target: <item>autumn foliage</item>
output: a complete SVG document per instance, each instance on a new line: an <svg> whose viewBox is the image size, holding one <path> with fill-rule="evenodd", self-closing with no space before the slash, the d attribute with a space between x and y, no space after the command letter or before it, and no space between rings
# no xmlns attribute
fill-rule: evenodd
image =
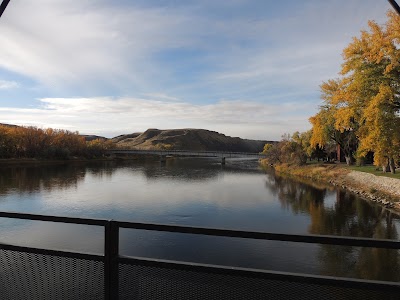
<svg viewBox="0 0 400 300"><path fill-rule="evenodd" d="M343 63L339 78L325 82L321 85L322 97L324 103L317 114L310 119L312 127L311 147L324 146L333 141L341 146L348 163L352 163L354 159L362 159L369 153L374 153L374 165L382 166L384 171L390 170L395 173L395 165L399 162L400 146L400 17L392 12L388 12L388 22L382 26L373 21L369 21L369 30L362 31L360 37L355 37L349 45L343 51Z"/></svg>
<svg viewBox="0 0 400 300"><path fill-rule="evenodd" d="M283 140L278 143L270 144L266 144L264 147L263 154L265 154L267 162L272 165L285 163L297 165L301 165L306 163L307 159L307 154L304 147L302 143L298 132L291 137L290 135L283 136Z"/></svg>
<svg viewBox="0 0 400 300"><path fill-rule="evenodd" d="M85 139L76 132L71 132L66 130L52 129L43 129L35 127L25 127L0 125L0 158L32 158L55 159L68 159L74 157L94 158L103 156L106 150L111 147L112 143L100 139L86 142Z"/></svg>

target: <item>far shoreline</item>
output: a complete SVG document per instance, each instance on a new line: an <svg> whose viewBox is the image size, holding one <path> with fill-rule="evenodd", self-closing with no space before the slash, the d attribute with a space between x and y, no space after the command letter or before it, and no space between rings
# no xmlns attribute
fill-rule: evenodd
<svg viewBox="0 0 400 300"><path fill-rule="evenodd" d="M52 159L48 159L26 158L12 158L10 159L0 159L0 166L4 166L11 165L15 166L22 165L20 166L29 165L43 165L62 164L80 162L85 162L106 161L117 161L121 159L117 158L96 158L90 159L82 158L62 159L64 160ZM135 160L135 158L133 158L129 160Z"/></svg>
<svg viewBox="0 0 400 300"><path fill-rule="evenodd" d="M149 156L145 157L136 155L132 155L128 156L106 157L88 158L78 157L73 157L69 159L48 159L42 158L44 159L38 158L14 158L0 159L0 167L9 165L15 166L22 165L20 166L31 165L53 165L62 164L90 162L113 161L113 162L124 161L136 161L159 160L159 157L155 155L153 156Z"/></svg>

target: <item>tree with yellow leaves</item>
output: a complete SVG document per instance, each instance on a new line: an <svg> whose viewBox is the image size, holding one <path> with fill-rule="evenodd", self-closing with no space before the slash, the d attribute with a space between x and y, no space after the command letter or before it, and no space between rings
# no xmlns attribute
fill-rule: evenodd
<svg viewBox="0 0 400 300"><path fill-rule="evenodd" d="M344 143L348 145L353 144L359 145L357 151L346 155L354 155L358 157L363 157L370 151L374 152L374 163L383 167L384 172L389 168L394 174L396 162L399 158L400 148L400 61L400 17L393 12L389 12L386 26L381 26L374 21L369 21L369 31L362 31L360 38L353 38L352 42L344 49L343 54L344 61L341 72L341 78L325 82L321 85L322 97L325 103L318 114L310 119L313 127L312 145L323 144L330 139L336 141L342 148L346 154L346 148L338 141L337 136L345 135Z"/></svg>
<svg viewBox="0 0 400 300"><path fill-rule="evenodd" d="M310 118L310 121L313 126L310 142L312 148L324 147L327 148L333 142L340 146L344 154L347 164L352 164L354 161L354 155L357 149L358 142L356 137L355 130L356 124L352 124L352 126L343 126L336 122L338 111L341 107L334 104L332 98L336 91L337 87L336 82L330 81L320 86L323 92L322 96L326 105L321 106L320 111L314 116Z"/></svg>

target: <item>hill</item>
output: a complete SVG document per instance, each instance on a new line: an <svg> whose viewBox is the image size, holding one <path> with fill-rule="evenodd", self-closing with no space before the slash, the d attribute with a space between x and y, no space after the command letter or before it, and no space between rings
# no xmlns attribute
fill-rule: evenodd
<svg viewBox="0 0 400 300"><path fill-rule="evenodd" d="M21 126L10 124L0 123L0 126L10 127L17 128L15 127L19 127Z"/></svg>
<svg viewBox="0 0 400 300"><path fill-rule="evenodd" d="M266 143L275 143L271 141L267 141L243 139L236 137L232 137L213 131L202 129L172 129L168 130L148 129L145 132L119 136L112 139L120 148L143 149L160 149L183 150L210 151L223 151L246 152L261 152Z"/></svg>
<svg viewBox="0 0 400 300"><path fill-rule="evenodd" d="M208 151L222 151L245 152L261 152L266 143L274 143L274 141L252 140L236 137L232 137L213 131L202 129L171 129L167 130L149 129L144 132L138 132L116 136L112 139L108 139L102 136L92 135L80 135L87 141L98 139L105 141L109 140L113 142L120 148L143 149L160 149L183 150ZM0 126L15 127L21 127L17 125L0 123Z"/></svg>
<svg viewBox="0 0 400 300"><path fill-rule="evenodd" d="M121 135L118 136L111 139L112 142L117 143L123 140L126 140L131 138L135 138L143 133L137 132L136 133Z"/></svg>
<svg viewBox="0 0 400 300"><path fill-rule="evenodd" d="M97 139L105 141L108 140L106 137L94 135L79 135L82 137L88 142L88 141L97 140Z"/></svg>

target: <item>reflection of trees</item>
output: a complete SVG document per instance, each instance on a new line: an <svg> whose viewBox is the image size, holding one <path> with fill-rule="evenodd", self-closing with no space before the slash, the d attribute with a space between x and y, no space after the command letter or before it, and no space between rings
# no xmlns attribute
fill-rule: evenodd
<svg viewBox="0 0 400 300"><path fill-rule="evenodd" d="M352 195L344 191L337 190L336 201L333 207L328 207L322 206L318 207L310 207L310 214L311 218L310 233L317 234L326 234L352 236L369 237L374 237L374 234L384 217L388 212L382 207L376 205L372 205L366 201L355 197ZM394 229L392 230L388 229L386 238L395 238L398 236Z"/></svg>
<svg viewBox="0 0 400 300"><path fill-rule="evenodd" d="M116 161L100 161L102 162L96 161L98 162L89 162L85 164L86 170L87 173L95 177L101 178L104 177L110 178L117 169L117 168L122 167L126 165L124 162Z"/></svg>
<svg viewBox="0 0 400 300"><path fill-rule="evenodd" d="M309 214L311 207L319 208L323 202L326 193L326 189L319 189L302 182L291 180L293 179L278 176L274 176L270 175L269 181L266 183L273 194L277 195L282 205L286 209L290 209L296 214L301 213L305 213Z"/></svg>
<svg viewBox="0 0 400 300"><path fill-rule="evenodd" d="M310 233L326 234L367 237L381 239L398 239L398 234L396 228L393 222L393 214L382 207L371 204L348 193L338 190L337 195L336 202L333 208L326 208L322 206L317 210L313 209L310 211L311 219ZM319 258L323 266L323 273L327 275L356 277L380 280L400 280L400 268L399 253L395 250L360 247L350 247L321 245Z"/></svg>
<svg viewBox="0 0 400 300"><path fill-rule="evenodd" d="M74 162L59 164L13 166L15 165L5 166L1 166L0 179L0 195L4 195L8 193L12 190L25 193L32 193L40 190L65 189L75 186L81 181L82 181L87 173L91 175L100 177L105 176L111 176L117 167L116 162L104 161L105 162L82 163Z"/></svg>
<svg viewBox="0 0 400 300"><path fill-rule="evenodd" d="M56 188L61 189L77 185L79 181L83 179L85 174L85 169L84 165L66 164L61 165L29 166L9 166L1 168L0 179L0 194L7 194L11 189L20 192L24 192L31 193L42 189L49 190Z"/></svg>
<svg viewBox="0 0 400 300"><path fill-rule="evenodd" d="M253 172L261 173L258 169L251 170L232 165L222 167L217 161L197 159L168 159L166 164L161 164L157 161L143 162L145 161L101 161L79 162L71 162L59 164L15 165L1 166L0 177L0 195L8 194L11 191L21 193L33 193L41 190L64 189L76 186L81 181L88 175L99 178L105 177L109 179L117 170L126 170L129 172L142 172L149 179L159 179L171 178L175 180L192 181L203 181L212 179L222 175L225 172Z"/></svg>
<svg viewBox="0 0 400 300"><path fill-rule="evenodd" d="M336 195L336 200L332 206L323 205L326 194L326 189L321 189L290 179L277 176L270 173L267 184L285 208L292 210L295 214L299 213L308 214L310 219L309 233L314 234L364 237L382 239L398 239L398 234L393 219L400 217L382 207L361 199L345 191L337 190ZM350 247L326 245L320 245L318 257L321 265L321 273L325 275L356 277L380 280L400 280L400 264L399 251L395 250L358 247Z"/></svg>
<svg viewBox="0 0 400 300"><path fill-rule="evenodd" d="M361 248L359 252L359 260L356 266L356 275L360 277L382 280L391 280L400 281L400 274L399 251L387 249L367 248ZM379 222L374 231L373 237L378 239L383 238L397 238L398 236L396 229L392 221L393 219L392 213L389 212L384 218L383 222Z"/></svg>

